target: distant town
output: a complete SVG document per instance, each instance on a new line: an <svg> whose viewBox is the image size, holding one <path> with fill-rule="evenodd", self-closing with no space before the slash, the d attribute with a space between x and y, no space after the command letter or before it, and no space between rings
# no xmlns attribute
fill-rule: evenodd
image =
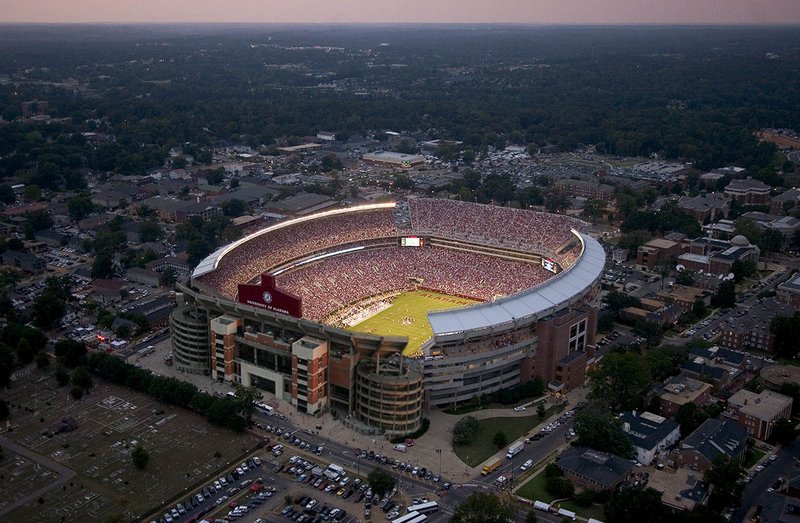
<svg viewBox="0 0 800 523"><path fill-rule="evenodd" d="M49 41L42 58L16 47L0 64L0 374L4 392L0 405L0 520L77 522L358 521L541 521L634 522L651 513L653 521L793 521L800 510L797 428L800 405L800 124L731 124L729 133L690 120L690 113L712 118L688 96L656 103L665 128L627 135L626 125L580 137L560 119L549 137L541 122L556 117L492 100L505 127L480 111L480 99L493 82L506 82L509 98L527 93L565 56L547 48L537 60L513 53L496 64L447 54L430 70L416 70L409 34L392 46L368 32L341 37L279 32L274 41L257 32L235 35L128 34L105 53L75 35L37 27L30 38ZM432 103L413 125L408 114L382 114L393 99L421 96L434 84L449 115L437 115ZM444 87L463 90L471 112L461 120ZM231 94L206 66L208 59L230 74ZM78 48L74 64L53 41ZM284 107L271 114L261 97ZM412 82L394 84L406 68ZM676 139L669 125L687 131Z"/></svg>

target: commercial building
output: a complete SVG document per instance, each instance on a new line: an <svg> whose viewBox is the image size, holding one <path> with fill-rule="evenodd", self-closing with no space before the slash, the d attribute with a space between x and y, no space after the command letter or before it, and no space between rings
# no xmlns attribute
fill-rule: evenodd
<svg viewBox="0 0 800 523"><path fill-rule="evenodd" d="M623 425L623 429L626 435L632 441L636 454L636 460L643 465L650 465L660 452L664 451L680 439L680 426L673 420L648 412L638 413L634 410L622 414L619 418Z"/></svg>
<svg viewBox="0 0 800 523"><path fill-rule="evenodd" d="M741 314L721 325L721 335L718 341L721 345L733 349L752 349L770 352L774 351L774 337L770 328L772 320L778 315L791 316L796 312L797 308L777 298L764 298L747 308Z"/></svg>
<svg viewBox="0 0 800 523"><path fill-rule="evenodd" d="M558 179L553 184L561 193L571 197L577 197L589 199L598 199L609 203L615 199L616 189L615 187L590 181L567 178L568 179Z"/></svg>
<svg viewBox="0 0 800 523"><path fill-rule="evenodd" d="M659 238L651 240L644 244L637 249L637 267L641 270L653 270L656 265L663 264L670 264L681 254L681 243Z"/></svg>
<svg viewBox="0 0 800 523"><path fill-rule="evenodd" d="M800 273L795 273L786 281L780 284L777 288L777 297L778 301L796 309L800 310Z"/></svg>
<svg viewBox="0 0 800 523"><path fill-rule="evenodd" d="M363 154L363 161L381 165L405 169L409 169L415 167L425 164L425 157L420 155L383 151L377 151L379 152Z"/></svg>
<svg viewBox="0 0 800 523"><path fill-rule="evenodd" d="M790 419L793 401L790 397L768 390L757 393L745 390L741 390L728 399L725 415L732 419L747 430L749 436L759 440L768 440L776 423L783 419Z"/></svg>
<svg viewBox="0 0 800 523"><path fill-rule="evenodd" d="M686 196L682 196L678 201L677 207L693 216L700 224L706 224L728 216L730 209L730 198L718 193L703 193L697 197Z"/></svg>
<svg viewBox="0 0 800 523"><path fill-rule="evenodd" d="M679 375L668 379L663 385L657 385L654 392L658 394L661 400L661 407L660 414L665 417L671 418L675 416L682 405L692 403L700 407L710 404L712 385L689 377L685 375Z"/></svg>
<svg viewBox="0 0 800 523"><path fill-rule="evenodd" d="M770 200L770 195L771 187L762 182L749 177L744 179L733 179L725 188L723 193L743 205L768 205Z"/></svg>
<svg viewBox="0 0 800 523"><path fill-rule="evenodd" d="M5 250L0 256L0 260L4 266L16 268L33 274L38 274L44 271L46 267L45 260L32 254L11 250Z"/></svg>

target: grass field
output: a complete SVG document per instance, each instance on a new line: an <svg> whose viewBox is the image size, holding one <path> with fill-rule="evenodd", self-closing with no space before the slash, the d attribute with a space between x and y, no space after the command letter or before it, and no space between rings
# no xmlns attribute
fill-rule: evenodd
<svg viewBox="0 0 800 523"><path fill-rule="evenodd" d="M492 440L497 432L501 430L505 433L509 445L527 433L541 421L538 415L521 417L504 417L490 418L479 420L479 429L473 442L467 445L457 445L452 448L459 458L470 467L474 467L482 463L498 451Z"/></svg>
<svg viewBox="0 0 800 523"><path fill-rule="evenodd" d="M517 495L534 501L538 500L548 503L552 502L556 498L545 490L545 476L543 472L533 477L526 483L516 491ZM584 518L604 519L603 505L594 504L590 507L584 507L579 505L572 499L558 503L559 507L572 511Z"/></svg>
<svg viewBox="0 0 800 523"><path fill-rule="evenodd" d="M427 312L434 310L461 307L478 302L469 299L451 296L431 291L418 290L399 295L394 300L391 306L372 317L352 327L353 330L383 335L404 336L408 337L409 341L405 354L410 355L416 351L420 345L432 336L432 331L427 318Z"/></svg>

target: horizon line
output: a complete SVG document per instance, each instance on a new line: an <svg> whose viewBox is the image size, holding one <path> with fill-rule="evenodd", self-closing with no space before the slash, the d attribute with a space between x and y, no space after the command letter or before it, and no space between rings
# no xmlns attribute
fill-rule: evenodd
<svg viewBox="0 0 800 523"><path fill-rule="evenodd" d="M481 22L426 21L414 22L328 22L298 21L292 22L214 21L88 21L62 22L23 21L0 21L0 26L102 26L196 26L200 25L209 26L391 26L473 26L491 27L504 26L524 27L528 26L547 27L729 27L779 27L783 28L792 27L800 28L800 22L753 22L747 23L683 22L599 22L595 23L585 22L515 22L511 21Z"/></svg>

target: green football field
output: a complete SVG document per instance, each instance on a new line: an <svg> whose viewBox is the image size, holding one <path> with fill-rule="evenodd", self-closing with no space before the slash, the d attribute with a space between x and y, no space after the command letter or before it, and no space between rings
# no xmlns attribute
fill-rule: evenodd
<svg viewBox="0 0 800 523"><path fill-rule="evenodd" d="M455 308L477 303L475 300L452 296L431 291L416 290L397 296L390 307L370 318L352 327L353 331L366 332L382 335L406 336L410 339L404 354L409 355L413 354L423 342L432 336L432 331L427 318L427 312L439 309Z"/></svg>

